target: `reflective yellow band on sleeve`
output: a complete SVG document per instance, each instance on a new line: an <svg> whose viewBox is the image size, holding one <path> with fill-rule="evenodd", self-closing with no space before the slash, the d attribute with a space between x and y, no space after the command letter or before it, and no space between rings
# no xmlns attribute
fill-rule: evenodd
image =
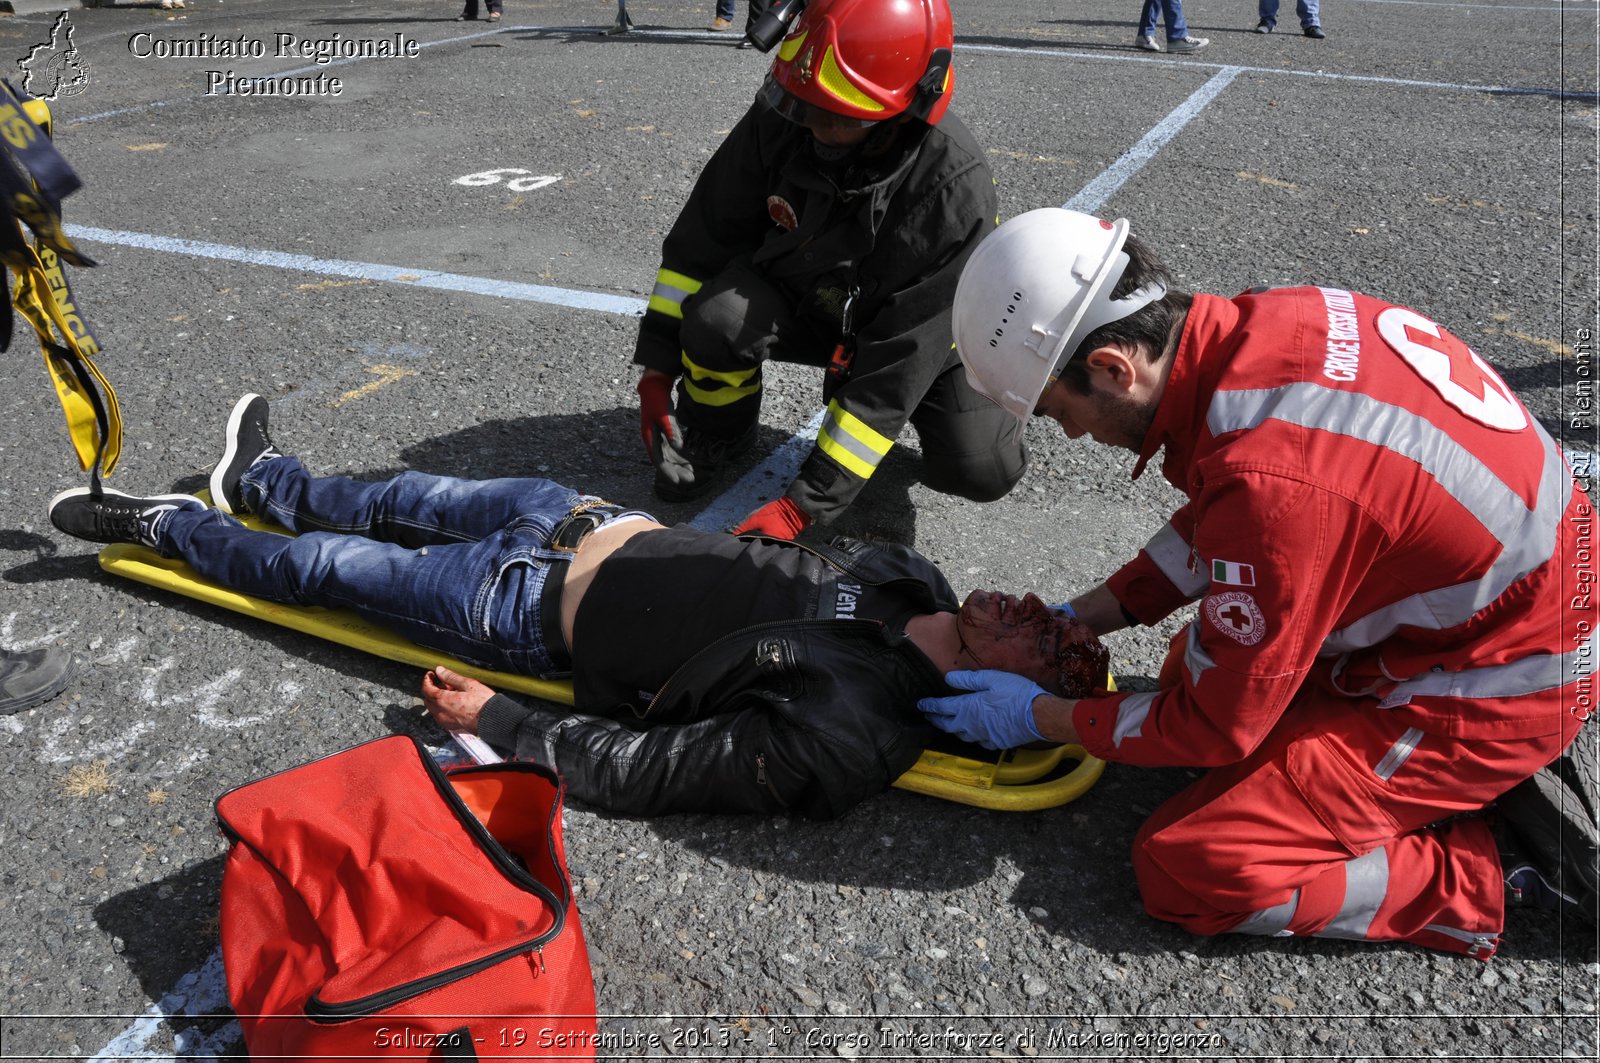
<svg viewBox="0 0 1600 1063"><path fill-rule="evenodd" d="M682 320L682 302L689 296L699 291L703 282L696 280L685 275L662 267L658 272L656 283L648 303L648 308L673 318Z"/></svg>
<svg viewBox="0 0 1600 1063"><path fill-rule="evenodd" d="M853 474L863 479L870 478L883 458L893 446L893 442L832 401L817 436L817 445L823 452Z"/></svg>

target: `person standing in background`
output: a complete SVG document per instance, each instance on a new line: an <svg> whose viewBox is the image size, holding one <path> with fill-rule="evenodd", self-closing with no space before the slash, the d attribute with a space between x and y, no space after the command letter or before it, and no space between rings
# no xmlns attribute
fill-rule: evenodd
<svg viewBox="0 0 1600 1063"><path fill-rule="evenodd" d="M1145 0L1141 14L1141 19L1135 43L1137 48L1158 53L1163 50L1155 38L1156 26L1159 19L1165 22L1167 33L1167 44L1165 50L1173 54L1186 54L1195 52L1209 45L1209 38L1192 37L1189 33L1182 7L1181 0Z"/></svg>
<svg viewBox="0 0 1600 1063"><path fill-rule="evenodd" d="M1319 40L1324 39L1326 35L1319 22L1319 0L1296 0L1296 12L1300 19L1303 33L1306 37ZM1264 34L1273 32L1276 25L1276 19L1281 0L1258 0L1259 21L1255 29L1256 33Z"/></svg>

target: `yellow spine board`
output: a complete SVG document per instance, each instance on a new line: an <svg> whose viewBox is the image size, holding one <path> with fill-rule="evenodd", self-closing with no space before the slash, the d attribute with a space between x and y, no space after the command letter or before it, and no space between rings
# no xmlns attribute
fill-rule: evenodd
<svg viewBox="0 0 1600 1063"><path fill-rule="evenodd" d="M184 562L164 558L152 550L128 543L105 546L99 556L101 567L110 573L423 670L440 664L495 687L569 706L573 704L572 683L482 669L416 645L350 611L273 603L231 591L201 578ZM1075 745L1039 750L1017 750L988 761L925 749L916 764L894 783L897 788L953 802L1002 811L1033 811L1059 806L1080 797L1098 780L1106 764ZM1064 759L1078 760L1077 766L1064 774L1052 775ZM259 530L282 530L248 519L244 522Z"/></svg>

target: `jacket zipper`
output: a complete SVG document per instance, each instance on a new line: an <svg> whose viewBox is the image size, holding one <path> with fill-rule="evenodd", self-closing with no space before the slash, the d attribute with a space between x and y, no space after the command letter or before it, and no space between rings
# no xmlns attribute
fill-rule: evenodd
<svg viewBox="0 0 1600 1063"><path fill-rule="evenodd" d="M553 926L538 936L467 963L349 1001L330 1003L313 994L305 1004L306 1019L321 1024L332 1024L366 1017L389 1009L416 996L469 977L498 964L532 951L542 974L544 969L543 947L562 933L571 889L561 866L549 826L559 812L560 800L552 801L546 836L550 841L552 865L557 869L564 897L560 897L518 865L468 808L431 758L421 757L430 777L457 817L476 838L481 849L504 875L548 903L553 915ZM514 762L466 769L465 774L483 771L526 770L543 775L535 765Z"/></svg>
<svg viewBox="0 0 1600 1063"><path fill-rule="evenodd" d="M696 661L702 656L726 643L747 641L753 634L771 630L792 630L817 625L852 624L882 629L882 623L870 620L789 620L771 621L751 626L723 636L701 650L674 671L642 710L636 710L637 717L647 720L658 704L662 703L680 677L692 669Z"/></svg>
<svg viewBox="0 0 1600 1063"><path fill-rule="evenodd" d="M765 753L758 753L755 759L756 771L756 780L759 785L768 791L781 807L788 808L790 803L785 801L772 785L766 772L767 762Z"/></svg>

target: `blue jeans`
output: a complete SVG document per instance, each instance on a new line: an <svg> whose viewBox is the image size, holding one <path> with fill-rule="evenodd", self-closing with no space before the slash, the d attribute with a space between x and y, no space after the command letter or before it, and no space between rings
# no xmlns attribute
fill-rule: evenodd
<svg viewBox="0 0 1600 1063"><path fill-rule="evenodd" d="M416 643L484 667L534 676L552 674L552 659L541 622L541 597L548 579L572 554L550 546L552 530L576 507L599 500L544 479L463 480L408 471L384 483L364 483L341 477L313 478L294 457L278 457L254 464L241 479L243 499L250 509L300 534L296 537L251 531L218 510L189 506L169 514L156 528L162 553L183 558L203 577L245 594L279 602L350 609Z"/></svg>
<svg viewBox="0 0 1600 1063"><path fill-rule="evenodd" d="M1165 22L1167 40L1180 40L1188 36L1188 29L1180 0L1145 0L1142 11L1139 32L1140 36L1155 36L1158 16Z"/></svg>
<svg viewBox="0 0 1600 1063"><path fill-rule="evenodd" d="M732 21L736 13L736 0L716 0L715 9L715 16Z"/></svg>
<svg viewBox="0 0 1600 1063"><path fill-rule="evenodd" d="M1296 0L1296 12L1303 28L1319 24L1319 0ZM1259 19L1275 26L1281 0L1258 0L1258 9Z"/></svg>

